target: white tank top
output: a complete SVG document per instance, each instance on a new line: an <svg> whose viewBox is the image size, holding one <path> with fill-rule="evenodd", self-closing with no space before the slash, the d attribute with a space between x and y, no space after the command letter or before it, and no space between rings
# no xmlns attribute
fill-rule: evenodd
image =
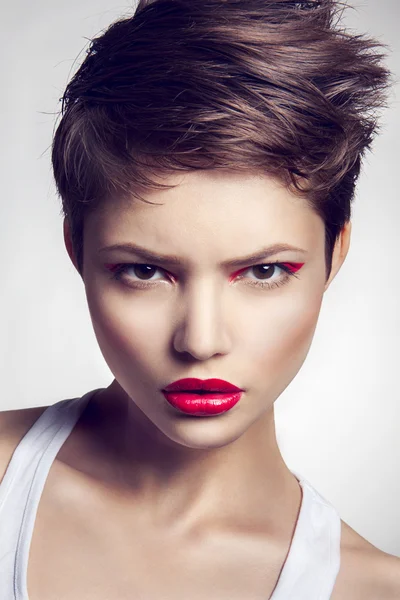
<svg viewBox="0 0 400 600"><path fill-rule="evenodd" d="M29 600L27 589L27 570L30 545L38 506L49 470L61 447L69 435L96 389L78 398L63 400L47 407L20 442L14 452L0 487L0 600ZM293 472L302 487L302 502L290 549L273 594L264 600L329 600L340 566L341 520L334 507L315 490L309 482L299 475Z"/></svg>

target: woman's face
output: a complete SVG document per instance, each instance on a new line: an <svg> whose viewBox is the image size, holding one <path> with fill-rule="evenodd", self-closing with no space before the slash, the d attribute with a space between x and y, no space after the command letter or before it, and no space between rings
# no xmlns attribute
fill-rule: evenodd
<svg viewBox="0 0 400 600"><path fill-rule="evenodd" d="M91 318L100 349L123 394L127 395L157 430L179 445L194 448L220 447L237 439L262 416L272 413L273 403L295 377L306 357L314 334L324 292L339 268L348 250L336 247L330 281L325 280L324 223L312 209L270 177L228 172L204 171L170 177L169 182L181 184L175 189L147 193L146 199L159 204L153 205L136 200L129 203L116 200L86 219L84 245L84 281ZM216 416L188 416L170 407L161 390L173 381L187 377L224 379L245 390L239 402L231 410ZM181 262L162 263L148 260L138 252L106 247L133 244L159 255L175 255ZM294 248L276 251L266 258L229 266L225 262L261 252L265 248L284 244ZM292 276L282 267L259 267L276 261L297 270ZM115 280L112 265L131 265Z"/></svg>

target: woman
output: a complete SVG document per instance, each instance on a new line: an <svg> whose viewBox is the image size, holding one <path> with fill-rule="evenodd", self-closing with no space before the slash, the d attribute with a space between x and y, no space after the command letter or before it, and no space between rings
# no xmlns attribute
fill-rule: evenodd
<svg viewBox="0 0 400 600"><path fill-rule="evenodd" d="M370 147L377 126L373 110L383 105L389 75L373 40L348 35L332 22L339 8L333 1L303 2L256 0L141 0L134 17L116 22L95 41L63 96L63 116L55 134L52 157L55 179L63 203L65 247L84 284L93 326L102 353L115 378L111 385L50 406L6 412L1 415L0 556L0 596L2 600L137 600L256 600L379 600L400 598L400 559L380 551L343 522L334 508L300 475L288 470L276 442L273 404L300 370L310 348L324 294L346 258L351 234L350 205L364 152Z"/></svg>

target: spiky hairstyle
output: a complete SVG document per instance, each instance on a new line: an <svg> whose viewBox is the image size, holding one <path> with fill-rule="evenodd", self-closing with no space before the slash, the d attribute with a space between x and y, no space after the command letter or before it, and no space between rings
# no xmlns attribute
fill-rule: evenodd
<svg viewBox="0 0 400 600"><path fill-rule="evenodd" d="M81 274L83 267L83 240L85 216L104 202L110 202L117 196L132 196L146 201L142 194L147 190L164 188L158 175L202 169L258 170L275 177L304 198L325 222L327 278L330 272L333 247L342 227L351 218L351 204L363 157L379 128L378 119L380 110L386 103L390 74L383 62L388 47L365 35L350 33L341 25L345 4L329 0L295 2L290 0L140 0L133 16L116 21L102 34L92 39L85 59L69 83L62 98L61 119L53 138L52 161L57 189L62 201L63 213L70 223L74 251Z"/></svg>

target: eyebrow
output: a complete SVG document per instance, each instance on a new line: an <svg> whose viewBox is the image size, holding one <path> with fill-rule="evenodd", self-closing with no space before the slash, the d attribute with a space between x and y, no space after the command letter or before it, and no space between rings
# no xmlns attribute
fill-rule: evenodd
<svg viewBox="0 0 400 600"><path fill-rule="evenodd" d="M124 244L117 244L105 247L99 250L99 253L116 250L132 253L151 263L156 263L162 265L181 265L185 262L181 258L175 255L160 255L133 243L128 243ZM222 262L220 266L234 267L244 265L268 258L279 253L289 251L299 252L303 254L309 254L306 250L284 243L278 243L264 248L257 252L247 256L235 258Z"/></svg>

